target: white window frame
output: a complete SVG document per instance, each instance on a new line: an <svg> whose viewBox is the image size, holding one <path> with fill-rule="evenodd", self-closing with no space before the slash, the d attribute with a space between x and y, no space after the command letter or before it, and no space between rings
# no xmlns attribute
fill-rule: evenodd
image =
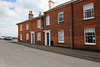
<svg viewBox="0 0 100 67"><path fill-rule="evenodd" d="M29 33L26 33L26 40L29 40Z"/></svg>
<svg viewBox="0 0 100 67"><path fill-rule="evenodd" d="M22 34L20 34L20 40L22 40Z"/></svg>
<svg viewBox="0 0 100 67"><path fill-rule="evenodd" d="M64 12L62 11L63 12L59 12L58 14L58 24L61 24L59 23L64 22ZM59 17L61 17L59 15L62 14L63 14L63 20L61 21L59 21Z"/></svg>
<svg viewBox="0 0 100 67"><path fill-rule="evenodd" d="M22 31L22 23L20 26L20 31Z"/></svg>
<svg viewBox="0 0 100 67"><path fill-rule="evenodd" d="M48 16L50 15L46 16L46 26L49 26L50 24L50 16Z"/></svg>
<svg viewBox="0 0 100 67"><path fill-rule="evenodd" d="M26 30L29 30L29 23L26 23Z"/></svg>
<svg viewBox="0 0 100 67"><path fill-rule="evenodd" d="M92 3L94 2L83 5L83 14L84 20L93 19L94 17L94 3ZM85 17L86 15L86 10L88 10L91 9L92 14L91 12L91 17ZM90 6L91 5L93 6ZM92 10L93 10L93 11L92 12Z"/></svg>
<svg viewBox="0 0 100 67"><path fill-rule="evenodd" d="M84 30L84 39L85 45L96 45L96 34L95 37L95 43L88 43L86 42L86 38L87 34L86 36L85 33L93 32L92 33L94 32L95 34L95 28L85 28ZM93 36L95 35L90 35Z"/></svg>
<svg viewBox="0 0 100 67"><path fill-rule="evenodd" d="M37 41L41 41L41 33L39 33L41 32L37 33Z"/></svg>
<svg viewBox="0 0 100 67"><path fill-rule="evenodd" d="M41 28L41 20L37 20L37 28Z"/></svg>
<svg viewBox="0 0 100 67"><path fill-rule="evenodd" d="M64 41L65 39L64 39L64 30L60 30L58 31L58 43L64 43ZM60 37L63 37L63 41L60 41ZM59 32L61 32L62 31L62 33L60 34ZM63 34L62 36L61 34Z"/></svg>

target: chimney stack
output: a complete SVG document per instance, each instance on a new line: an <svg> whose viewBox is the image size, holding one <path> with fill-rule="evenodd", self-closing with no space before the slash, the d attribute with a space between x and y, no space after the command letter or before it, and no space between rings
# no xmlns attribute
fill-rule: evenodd
<svg viewBox="0 0 100 67"><path fill-rule="evenodd" d="M29 15L28 13L29 17L29 20L33 19L33 16L32 11L29 11Z"/></svg>
<svg viewBox="0 0 100 67"><path fill-rule="evenodd" d="M41 11L39 12L39 16L42 16Z"/></svg>
<svg viewBox="0 0 100 67"><path fill-rule="evenodd" d="M52 9L54 6L54 2L51 0L47 1L49 2L49 9Z"/></svg>

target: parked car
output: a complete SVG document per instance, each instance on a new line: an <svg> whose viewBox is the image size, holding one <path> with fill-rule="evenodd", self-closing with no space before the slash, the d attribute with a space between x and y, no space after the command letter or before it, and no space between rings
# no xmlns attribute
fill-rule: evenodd
<svg viewBox="0 0 100 67"><path fill-rule="evenodd" d="M12 40L12 37L6 37L5 40Z"/></svg>

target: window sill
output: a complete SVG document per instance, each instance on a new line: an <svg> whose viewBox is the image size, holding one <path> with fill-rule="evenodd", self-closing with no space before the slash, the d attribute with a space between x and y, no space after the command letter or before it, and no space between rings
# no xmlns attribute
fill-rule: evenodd
<svg viewBox="0 0 100 67"><path fill-rule="evenodd" d="M87 46L96 46L96 44L94 43L87 43L83 45Z"/></svg>
<svg viewBox="0 0 100 67"><path fill-rule="evenodd" d="M51 25L47 25L45 26L49 26Z"/></svg>
<svg viewBox="0 0 100 67"><path fill-rule="evenodd" d="M64 24L64 22L62 23L57 23L60 24Z"/></svg>
<svg viewBox="0 0 100 67"><path fill-rule="evenodd" d="M84 21L87 20L95 19L95 17L91 17L89 18L85 18L83 19Z"/></svg>
<svg viewBox="0 0 100 67"><path fill-rule="evenodd" d="M58 44L66 44L63 42L58 42Z"/></svg>
<svg viewBox="0 0 100 67"><path fill-rule="evenodd" d="M37 28L40 29L42 28Z"/></svg>
<svg viewBox="0 0 100 67"><path fill-rule="evenodd" d="M36 42L40 42L42 41L38 41Z"/></svg>

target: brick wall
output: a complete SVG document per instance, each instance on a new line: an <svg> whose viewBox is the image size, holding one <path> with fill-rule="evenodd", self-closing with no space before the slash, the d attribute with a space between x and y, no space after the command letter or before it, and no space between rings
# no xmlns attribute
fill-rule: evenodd
<svg viewBox="0 0 100 67"><path fill-rule="evenodd" d="M49 15L50 17L50 26L46 26L46 16L44 19L44 30L51 30L51 41L53 41L53 45L60 46L65 46L70 47L70 33L69 29L73 28L72 27L72 23L71 12L71 6L68 6L63 8L47 13L44 14L47 16ZM60 30L64 30L64 34L65 42L64 44L59 44L58 41L58 31ZM58 13L63 11L64 13L64 24L58 24ZM44 39L44 41L45 41L45 40Z"/></svg>
<svg viewBox="0 0 100 67"><path fill-rule="evenodd" d="M30 24L31 26L30 22L22 23L22 31L20 31L20 26L21 24L18 25L18 40L19 42L31 42L31 38L30 40L31 36L30 31L31 29ZM26 30L26 24L27 23L29 23L29 30ZM29 33L29 40L27 41L26 38L26 34ZM22 34L22 40L20 40L20 34Z"/></svg>
<svg viewBox="0 0 100 67"><path fill-rule="evenodd" d="M29 32L34 31L35 33L35 43L39 44L43 44L43 35L42 37L43 33L43 29L39 29L37 27L37 20L41 20L41 27L43 28L42 24L42 22L43 24L42 19L34 19L36 20L32 20L24 23L19 24L18 27L18 41L20 42L28 42L31 43L31 33ZM41 33L41 41L37 41L37 33L41 32L39 33ZM29 23L29 30L26 30L26 23ZM29 40L27 41L26 38L26 34L29 33ZM22 24L22 31L20 31L20 25ZM22 34L22 40L20 40L20 34Z"/></svg>
<svg viewBox="0 0 100 67"><path fill-rule="evenodd" d="M31 31L35 31L35 43L39 44L43 44L43 23L41 18L37 19L36 19L32 21L31 22ZM37 20L41 20L41 29L38 29L37 26ZM37 33L41 33L41 41L37 41Z"/></svg>
<svg viewBox="0 0 100 67"><path fill-rule="evenodd" d="M100 2L99 0L98 1L94 0L85 0L82 2L80 2L76 4L74 4L74 42L75 48L82 48L91 49L95 49L100 50L100 40L99 42L100 38L100 29L99 31L100 27L100 12L99 14L100 10L99 11L100 7L100 4L99 6ZM95 46L89 45L91 46L87 45L83 45L85 44L84 41L84 29L86 28L95 28L96 38L96 45ZM94 2L94 10L95 18L94 19L84 20L83 19L83 5L90 3L91 3Z"/></svg>

